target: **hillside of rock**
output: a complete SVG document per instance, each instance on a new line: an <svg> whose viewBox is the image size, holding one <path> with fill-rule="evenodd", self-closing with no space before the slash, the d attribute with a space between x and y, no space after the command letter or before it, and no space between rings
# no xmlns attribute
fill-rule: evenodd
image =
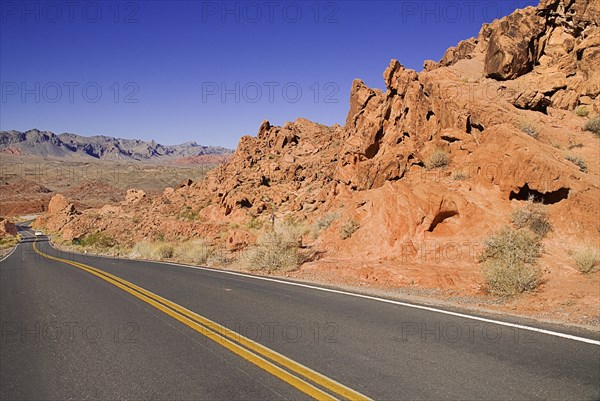
<svg viewBox="0 0 600 401"><path fill-rule="evenodd" d="M549 213L553 229L544 241L545 251L541 261L545 280L533 303L527 297L521 306L541 310L592 313L600 295L600 275L584 276L573 267L570 257L573 250L582 245L598 248L600 238L600 138L581 127L600 114L600 2L581 0L542 0L538 7L528 7L482 27L479 35L450 48L439 62L426 61L422 72L407 69L394 59L384 71L385 90L371 89L358 79L352 83L349 112L344 126L324 126L301 118L278 127L264 120L256 137L244 136L230 161L210 172L202 182L187 182L156 197L128 196L123 205L78 213L65 201L36 223L59 233L67 240L81 238L92 232L103 232L128 247L145 238L173 241L200 236L231 252L241 252L259 236L254 223L288 219L311 226L330 215L331 223L315 236L304 236L304 246L318 250L320 256L299 268L304 277L395 287L410 286L449 289L458 293L477 294L485 290L478 260L484 238L510 222L512 211L523 207L530 198L543 205ZM354 231L344 238L339 233L344 223L353 221Z"/></svg>

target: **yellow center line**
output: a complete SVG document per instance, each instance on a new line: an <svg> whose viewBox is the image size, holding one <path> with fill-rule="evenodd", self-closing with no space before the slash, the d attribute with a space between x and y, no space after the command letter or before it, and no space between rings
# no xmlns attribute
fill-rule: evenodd
<svg viewBox="0 0 600 401"><path fill-rule="evenodd" d="M233 352L314 398L321 400L335 400L336 398L276 365L271 362L275 362L313 382L343 397L353 400L370 400L370 398L335 381L270 349L223 326L145 289L114 275L88 265L49 255L39 250L34 242L33 247L35 252L49 259L68 264L86 271L118 287L169 315ZM246 348L239 345L243 344Z"/></svg>

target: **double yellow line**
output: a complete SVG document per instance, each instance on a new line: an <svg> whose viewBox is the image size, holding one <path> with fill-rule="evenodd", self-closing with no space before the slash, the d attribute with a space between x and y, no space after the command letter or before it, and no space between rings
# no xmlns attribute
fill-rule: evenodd
<svg viewBox="0 0 600 401"><path fill-rule="evenodd" d="M37 248L37 238L32 247L36 253L46 258L74 266L98 277L110 283L160 310L229 350L289 384L308 395L318 400L338 400L337 396L352 400L370 400L370 398L335 381L260 344L200 315L130 282L91 266L46 254ZM334 394L327 393L325 389Z"/></svg>

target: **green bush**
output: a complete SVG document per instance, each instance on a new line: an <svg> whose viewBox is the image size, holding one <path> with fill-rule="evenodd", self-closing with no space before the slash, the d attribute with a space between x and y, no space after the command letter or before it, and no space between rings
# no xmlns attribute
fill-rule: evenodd
<svg viewBox="0 0 600 401"><path fill-rule="evenodd" d="M584 126L584 130L589 131L599 136L600 136L600 116L588 120Z"/></svg>
<svg viewBox="0 0 600 401"><path fill-rule="evenodd" d="M566 155L565 159L573 163L579 167L580 171L587 173L588 170L587 165L585 161L582 157L575 155Z"/></svg>
<svg viewBox="0 0 600 401"><path fill-rule="evenodd" d="M541 272L535 265L543 250L540 238L531 235L524 231L518 231L509 227L505 227L487 239L484 243L484 250L480 257L482 265L482 271L490 292L503 295L516 294L536 289L541 281Z"/></svg>
<svg viewBox="0 0 600 401"><path fill-rule="evenodd" d="M339 231L341 239L346 239L352 236L355 231L360 227L358 223L355 221L351 219L349 219L341 226Z"/></svg>
<svg viewBox="0 0 600 401"><path fill-rule="evenodd" d="M577 250L572 253L572 257L575 263L576 268L583 273L588 273L592 272L595 268L600 266L600 257L598 251L588 247L584 247Z"/></svg>
<svg viewBox="0 0 600 401"><path fill-rule="evenodd" d="M448 153L444 150L438 148L431 153L428 158L425 164L428 169L441 168L448 166L450 162L450 157Z"/></svg>
<svg viewBox="0 0 600 401"><path fill-rule="evenodd" d="M552 230L552 225L550 221L549 215L545 206L539 203L534 202L533 199L529 199L525 206L514 211L511 216L513 224L518 228L527 228L529 229L538 236L542 238L546 236L548 232Z"/></svg>

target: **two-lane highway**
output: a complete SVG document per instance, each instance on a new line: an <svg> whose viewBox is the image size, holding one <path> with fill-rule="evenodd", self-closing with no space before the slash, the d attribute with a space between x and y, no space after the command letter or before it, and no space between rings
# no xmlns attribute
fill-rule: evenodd
<svg viewBox="0 0 600 401"><path fill-rule="evenodd" d="M520 328L517 322L496 320L322 289L306 285L225 272L158 263L104 258L60 252L51 247L45 238L22 241L14 253L0 263L0 399L8 399L338 399L528 399L600 399L600 344L597 333L543 327L547 332L539 332L533 327Z"/></svg>

